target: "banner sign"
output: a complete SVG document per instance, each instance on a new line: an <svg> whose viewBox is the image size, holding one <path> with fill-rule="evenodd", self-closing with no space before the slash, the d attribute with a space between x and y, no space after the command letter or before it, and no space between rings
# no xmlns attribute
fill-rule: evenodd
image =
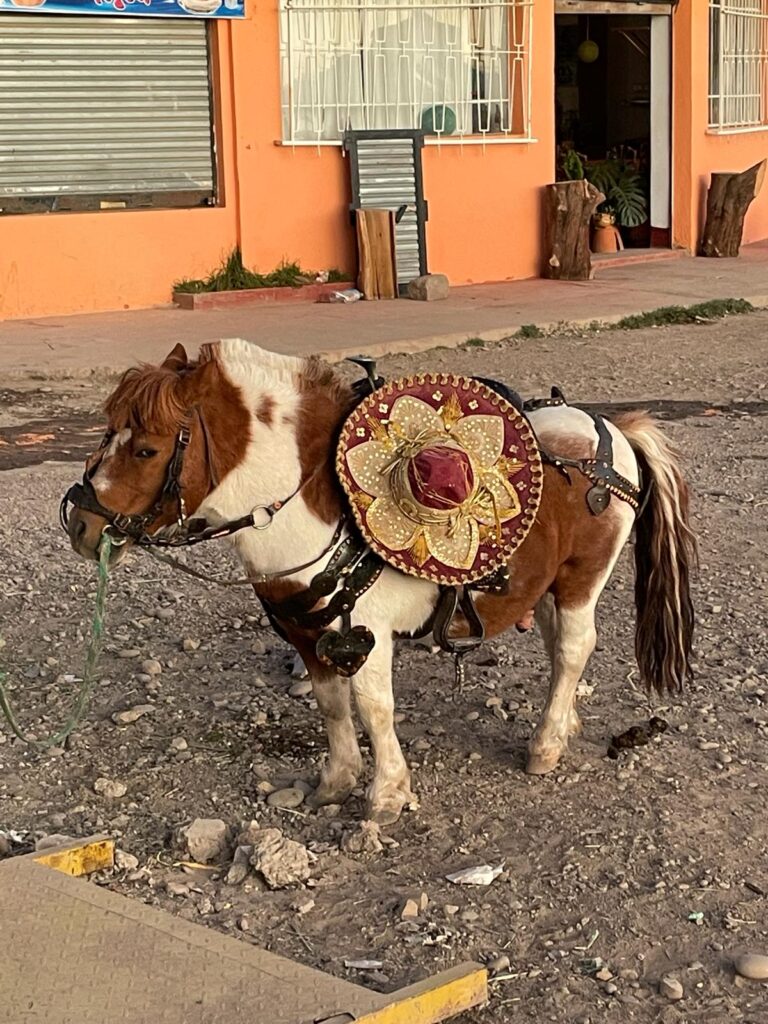
<svg viewBox="0 0 768 1024"><path fill-rule="evenodd" d="M22 12L27 13L59 13L63 14L140 15L162 17L229 18L242 18L245 14L245 0L0 0L0 13Z"/></svg>

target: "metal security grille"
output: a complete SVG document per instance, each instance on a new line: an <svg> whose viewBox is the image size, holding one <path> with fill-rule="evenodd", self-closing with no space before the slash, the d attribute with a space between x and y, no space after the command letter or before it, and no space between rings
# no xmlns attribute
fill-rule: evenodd
<svg viewBox="0 0 768 1024"><path fill-rule="evenodd" d="M530 55L533 0L280 0L283 127L284 139L291 142L338 142L347 130L417 129L438 137L521 139L530 138Z"/></svg>
<svg viewBox="0 0 768 1024"><path fill-rule="evenodd" d="M35 209L95 209L109 201L127 197L126 205L188 205L209 201L215 190L207 34L205 22L152 20L144 18L80 17L0 14L0 205L6 213Z"/></svg>
<svg viewBox="0 0 768 1024"><path fill-rule="evenodd" d="M768 125L768 0L710 0L710 75L709 120L710 127L730 130L747 129Z"/></svg>
<svg viewBox="0 0 768 1024"><path fill-rule="evenodd" d="M391 132L350 132L345 135L344 144L350 155L352 183L353 207L362 208L387 209L396 211L395 245L398 285L402 288L415 278L427 272L425 225L427 217L427 206L423 194L421 155L423 136L420 132L403 130Z"/></svg>

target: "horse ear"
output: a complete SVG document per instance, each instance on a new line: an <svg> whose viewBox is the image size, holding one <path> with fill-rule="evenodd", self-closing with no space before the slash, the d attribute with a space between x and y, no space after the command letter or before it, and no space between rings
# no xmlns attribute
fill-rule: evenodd
<svg viewBox="0 0 768 1024"><path fill-rule="evenodd" d="M178 372L186 368L188 364L188 357L185 348L181 343L177 343L172 351L168 354L161 367Z"/></svg>

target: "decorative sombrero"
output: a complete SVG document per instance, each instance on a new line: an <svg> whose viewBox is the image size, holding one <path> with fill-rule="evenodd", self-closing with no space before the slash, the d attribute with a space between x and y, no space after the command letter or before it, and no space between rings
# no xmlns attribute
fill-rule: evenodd
<svg viewBox="0 0 768 1024"><path fill-rule="evenodd" d="M502 566L526 537L534 521L542 493L542 467L536 440L525 418L499 394L473 378L449 374L422 374L387 383L362 401L344 423L338 443L336 469L361 532L374 551L398 570L442 584L457 585L479 580Z"/></svg>

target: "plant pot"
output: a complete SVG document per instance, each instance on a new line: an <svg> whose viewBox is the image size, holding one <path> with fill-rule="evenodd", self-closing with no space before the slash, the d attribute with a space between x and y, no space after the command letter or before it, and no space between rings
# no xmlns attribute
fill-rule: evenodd
<svg viewBox="0 0 768 1024"><path fill-rule="evenodd" d="M592 243L591 248L594 253L614 253L624 248L620 233L615 224L615 219L612 214L604 213L595 214L593 221Z"/></svg>

